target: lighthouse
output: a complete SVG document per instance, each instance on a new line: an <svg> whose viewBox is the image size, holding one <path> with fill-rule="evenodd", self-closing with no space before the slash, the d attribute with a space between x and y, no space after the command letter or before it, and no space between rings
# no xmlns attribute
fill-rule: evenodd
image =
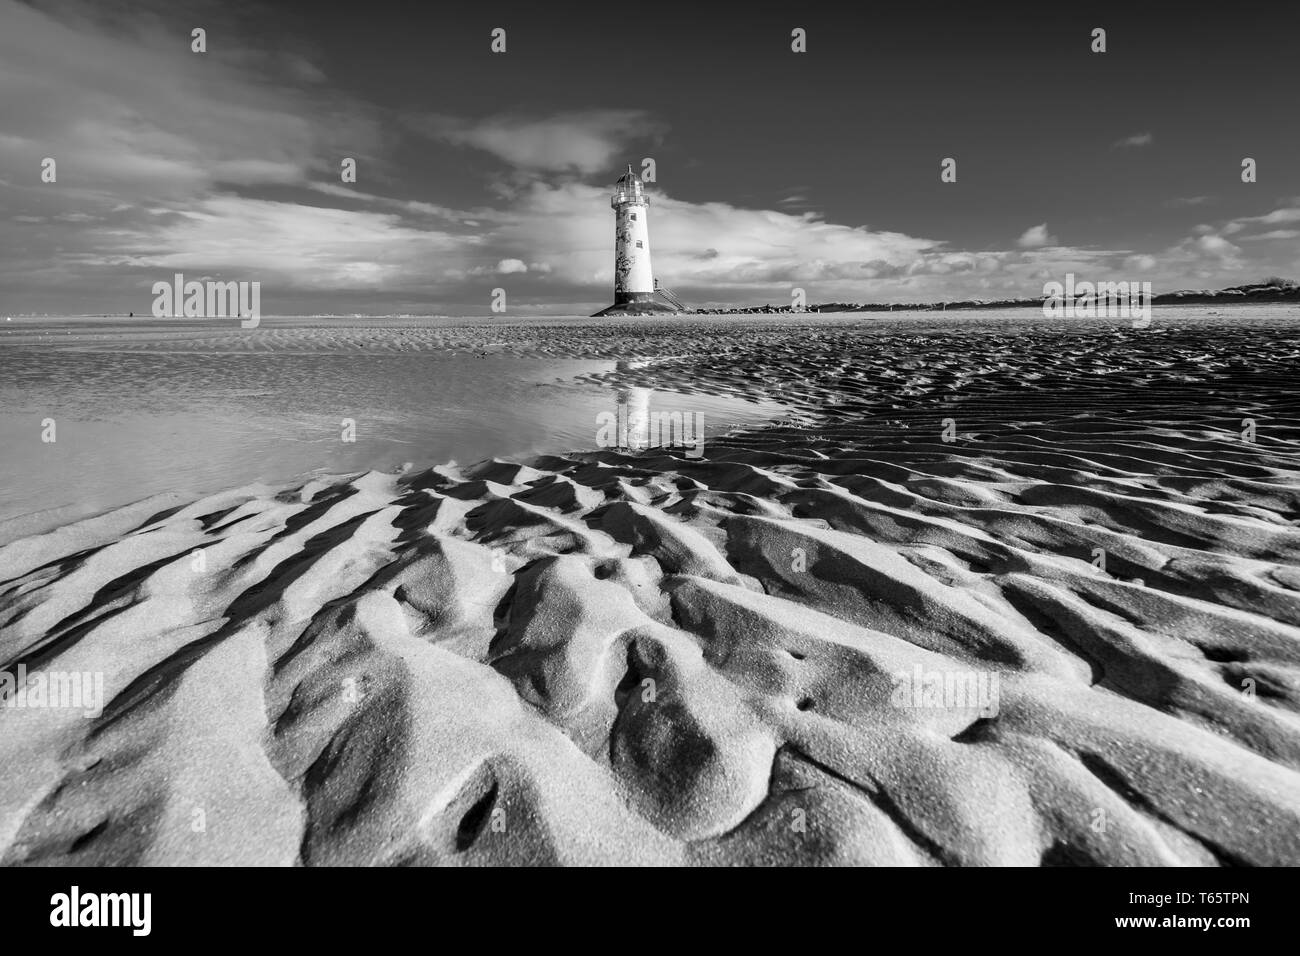
<svg viewBox="0 0 1300 956"><path fill-rule="evenodd" d="M642 182L629 165L625 174L616 181L611 203L615 216L614 304L595 314L596 316L637 314L686 311L685 307L667 290L662 288L655 279L652 269L648 228L648 202Z"/></svg>

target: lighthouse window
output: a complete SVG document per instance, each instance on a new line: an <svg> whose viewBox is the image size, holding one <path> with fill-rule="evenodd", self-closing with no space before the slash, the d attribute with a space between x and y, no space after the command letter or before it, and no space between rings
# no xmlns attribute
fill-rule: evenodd
<svg viewBox="0 0 1300 956"><path fill-rule="evenodd" d="M634 212L630 214L630 218L633 222L637 220L637 214Z"/></svg>
<svg viewBox="0 0 1300 956"><path fill-rule="evenodd" d="M636 243L636 247L639 248L643 248L643 242L639 240Z"/></svg>

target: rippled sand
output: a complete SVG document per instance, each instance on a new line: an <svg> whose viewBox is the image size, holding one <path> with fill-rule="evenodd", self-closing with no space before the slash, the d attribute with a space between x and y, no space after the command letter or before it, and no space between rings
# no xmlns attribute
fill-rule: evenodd
<svg viewBox="0 0 1300 956"><path fill-rule="evenodd" d="M929 317L489 323L315 336L290 328L257 348L476 348L627 360L603 382L782 400L796 413L784 423L710 442L704 455L599 451L399 475L370 473L184 499L163 496L0 549L0 663L33 671L104 671L108 703L94 719L70 710L0 708L0 861L14 863L456 863L1300 864L1300 311L1261 307L1204 319L1205 309L1158 309L1152 328L977 314L934 322ZM899 693L900 684L974 677L997 694L978 703ZM255 347L237 335L202 348Z"/></svg>

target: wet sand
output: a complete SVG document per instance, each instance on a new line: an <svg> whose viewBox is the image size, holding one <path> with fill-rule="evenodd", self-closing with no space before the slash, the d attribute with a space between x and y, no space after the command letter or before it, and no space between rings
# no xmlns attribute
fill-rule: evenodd
<svg viewBox="0 0 1300 956"><path fill-rule="evenodd" d="M68 708L0 708L0 862L8 864L505 864L1296 865L1300 856L1300 309L1262 306L1206 318L1205 308L1156 309L1152 326L1007 315L487 322L361 333L382 348L480 349L622 363L588 378L604 386L761 398L791 409L783 422L711 439L699 458L672 449L584 451L391 474L377 471L239 488L195 499L165 494L0 548L0 670L103 673L106 702L97 717ZM284 330L247 348L320 347L310 330ZM178 339L150 342L148 349L213 348ZM329 348L357 348L358 335L339 332Z"/></svg>

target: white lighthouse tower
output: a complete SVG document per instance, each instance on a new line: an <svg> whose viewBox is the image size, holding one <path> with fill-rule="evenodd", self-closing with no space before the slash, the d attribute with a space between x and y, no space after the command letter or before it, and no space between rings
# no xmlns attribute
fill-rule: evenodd
<svg viewBox="0 0 1300 956"><path fill-rule="evenodd" d="M659 287L652 270L647 218L648 202L641 180L628 165L626 173L617 180L611 202L615 215L615 259L614 304L595 315L637 314L655 312L676 312L685 310L667 291Z"/></svg>

